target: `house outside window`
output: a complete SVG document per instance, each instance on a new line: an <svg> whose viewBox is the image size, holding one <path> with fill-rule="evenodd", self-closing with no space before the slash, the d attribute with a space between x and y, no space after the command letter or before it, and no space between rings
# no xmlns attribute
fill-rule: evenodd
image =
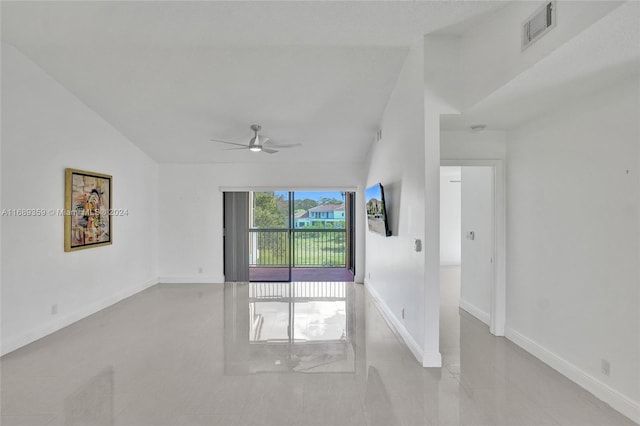
<svg viewBox="0 0 640 426"><path fill-rule="evenodd" d="M345 208L344 204L324 204L309 209L305 211L298 212L295 217L295 228L309 228L313 227L318 228L336 228L343 229L345 226Z"/></svg>

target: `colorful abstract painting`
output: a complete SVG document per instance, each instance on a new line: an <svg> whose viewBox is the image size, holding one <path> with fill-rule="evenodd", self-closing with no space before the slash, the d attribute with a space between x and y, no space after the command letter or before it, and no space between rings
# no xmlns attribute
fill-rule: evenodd
<svg viewBox="0 0 640 426"><path fill-rule="evenodd" d="M66 169L65 208L65 251L72 251L87 248L112 244L111 213L111 185L112 177L108 175L73 169Z"/></svg>

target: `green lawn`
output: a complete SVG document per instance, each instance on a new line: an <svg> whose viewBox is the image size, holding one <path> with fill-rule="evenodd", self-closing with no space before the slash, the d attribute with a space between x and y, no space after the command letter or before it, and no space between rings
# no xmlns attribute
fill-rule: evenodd
<svg viewBox="0 0 640 426"><path fill-rule="evenodd" d="M344 231L334 231L332 232L294 232L294 259L293 266L312 266L316 267L327 266L345 266L346 256L346 235ZM258 234L258 241L259 257L256 262L256 266L287 266L289 262L290 246L287 233L270 233Z"/></svg>

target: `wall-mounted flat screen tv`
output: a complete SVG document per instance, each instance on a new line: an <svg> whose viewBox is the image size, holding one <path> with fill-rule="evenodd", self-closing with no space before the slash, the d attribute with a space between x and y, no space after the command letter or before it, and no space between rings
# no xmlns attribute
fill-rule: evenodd
<svg viewBox="0 0 640 426"><path fill-rule="evenodd" d="M365 194L367 218L368 227L369 231L385 236L392 236L388 223L383 186L378 183L366 189Z"/></svg>

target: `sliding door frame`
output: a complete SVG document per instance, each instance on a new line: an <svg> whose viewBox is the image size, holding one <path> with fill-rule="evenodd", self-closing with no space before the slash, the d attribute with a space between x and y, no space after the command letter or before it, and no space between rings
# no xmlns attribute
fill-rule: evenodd
<svg viewBox="0 0 640 426"><path fill-rule="evenodd" d="M347 268L351 270L354 276L354 282L356 281L357 249L358 234L357 231L357 212L362 208L357 205L357 195L362 189L356 186L343 186L311 187L304 186L300 187L257 186L219 186L219 191L223 193L232 192L246 192L244 193L256 192L343 192L347 194L345 198L345 220L347 223L347 237L348 244L346 256L347 260ZM347 201L350 197L350 208L347 207ZM225 241L229 236L222 236ZM347 214L351 219L347 222ZM290 265L293 263L293 258L291 258ZM293 249L289 252L293 254ZM348 196L351 192L351 197ZM227 246L224 246L225 251ZM290 273L289 278L291 279Z"/></svg>

